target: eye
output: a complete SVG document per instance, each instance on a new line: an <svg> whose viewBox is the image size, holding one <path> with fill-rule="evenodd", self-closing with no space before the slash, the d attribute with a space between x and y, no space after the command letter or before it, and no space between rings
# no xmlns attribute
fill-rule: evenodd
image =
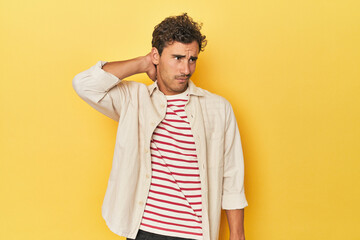
<svg viewBox="0 0 360 240"><path fill-rule="evenodd" d="M180 60L182 58L178 56L173 57L177 60Z"/></svg>

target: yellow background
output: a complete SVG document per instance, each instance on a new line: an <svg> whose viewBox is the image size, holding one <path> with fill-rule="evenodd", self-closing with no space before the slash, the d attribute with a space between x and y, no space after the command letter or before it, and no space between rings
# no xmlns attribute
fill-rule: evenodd
<svg viewBox="0 0 360 240"><path fill-rule="evenodd" d="M248 240L317 240L360 239L360 186L359 182L360 152L360 6L359 0L297 1L282 0L200 1L169 1L69 0L57 1L35 0L31 1L1 0L0 9L1 92L0 97L0 240L34 239L38 240L123 239L109 231L101 216L101 207L111 166L117 123L98 113L80 99L72 89L72 78L78 73L92 66L99 60L111 61L127 59L146 54L151 48L151 34L154 26L167 16L187 12L196 20L204 23L203 31L208 37L208 46L200 56L194 80L197 85L227 98L234 108L242 138L245 160L245 186L249 206L245 211L245 232ZM223 215L220 239L228 239L226 220ZM130 79L147 83L151 83L143 73Z"/></svg>

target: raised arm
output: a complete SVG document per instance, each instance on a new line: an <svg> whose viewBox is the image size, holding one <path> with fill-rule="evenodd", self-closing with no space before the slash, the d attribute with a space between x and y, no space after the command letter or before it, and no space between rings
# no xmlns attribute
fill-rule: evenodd
<svg viewBox="0 0 360 240"><path fill-rule="evenodd" d="M123 79L132 75L140 73L147 73L150 79L154 80L155 82L156 76L156 70L155 66L152 62L151 60L150 53L145 56L123 61L110 62L106 63L103 67L103 70L110 73L114 75L120 79Z"/></svg>
<svg viewBox="0 0 360 240"><path fill-rule="evenodd" d="M94 108L105 115L117 121L119 120L122 107L129 102L130 87L134 86L134 82L121 82L121 80L132 75L140 73L147 73L152 80L156 80L156 69L151 60L150 54L125 61L107 62L99 61L96 65L76 75L73 80L73 86L77 94L86 102Z"/></svg>

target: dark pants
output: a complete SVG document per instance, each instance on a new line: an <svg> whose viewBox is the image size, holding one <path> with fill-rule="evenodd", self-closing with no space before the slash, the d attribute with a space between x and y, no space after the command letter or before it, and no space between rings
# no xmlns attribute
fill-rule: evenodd
<svg viewBox="0 0 360 240"><path fill-rule="evenodd" d="M190 240L192 239L183 238L173 237L156 234L140 230L139 230L137 235L136 238L137 239L133 239L127 238L127 240Z"/></svg>

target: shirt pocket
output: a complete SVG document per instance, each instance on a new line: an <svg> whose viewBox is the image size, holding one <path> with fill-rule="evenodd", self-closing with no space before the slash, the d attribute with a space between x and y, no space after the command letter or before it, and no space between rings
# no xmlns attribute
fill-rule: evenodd
<svg viewBox="0 0 360 240"><path fill-rule="evenodd" d="M213 168L222 168L224 164L224 140L223 135L215 132L212 132L212 133L208 135L206 139L207 147L207 167L212 169Z"/></svg>

